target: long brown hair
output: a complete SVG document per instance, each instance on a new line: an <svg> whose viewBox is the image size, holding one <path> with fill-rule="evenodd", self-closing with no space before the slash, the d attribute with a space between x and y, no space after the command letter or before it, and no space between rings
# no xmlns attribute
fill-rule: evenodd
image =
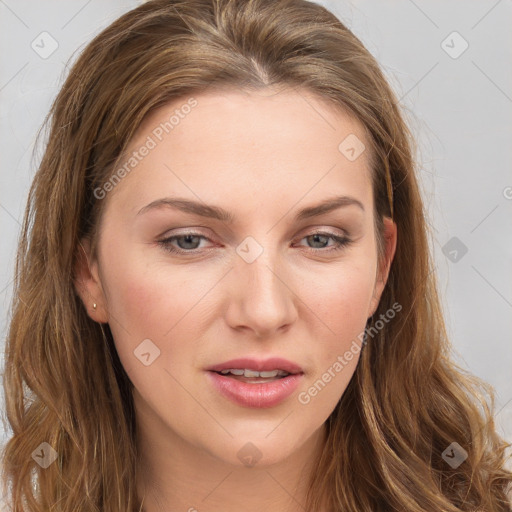
<svg viewBox="0 0 512 512"><path fill-rule="evenodd" d="M335 16L319 5L302 0L153 0L123 15L93 39L74 64L46 119L50 129L46 149L29 193L16 264L12 315L6 345L4 382L6 411L12 434L2 454L4 491L15 511L117 512L138 511L141 505L135 489L137 460L132 385L118 359L109 326L91 321L74 287L74 270L83 236L95 241L104 203L93 192L110 178L134 132L148 113L172 100L199 93L210 87L257 89L277 85L310 92L355 116L364 125L371 148L376 236L382 257L382 217L391 215L385 174L390 174L394 215L398 230L397 249L377 312L368 320L368 329L397 302L402 311L367 341L348 387L328 420L326 445L313 473L305 511L317 511L324 503L331 511L505 511L509 509L506 493L512 481L512 474L505 469L506 445L496 433L492 417L492 389L451 362L429 246L429 234L415 170L414 143L395 98L377 63L361 43ZM455 468L441 455L455 442L467 452L467 459ZM56 454L56 461L44 468L36 461L38 455Z"/></svg>

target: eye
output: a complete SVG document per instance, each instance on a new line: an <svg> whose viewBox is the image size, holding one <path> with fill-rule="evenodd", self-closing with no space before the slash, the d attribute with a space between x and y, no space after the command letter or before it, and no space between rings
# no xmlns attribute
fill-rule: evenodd
<svg viewBox="0 0 512 512"><path fill-rule="evenodd" d="M172 253L177 253L181 254L195 252L198 248L198 244L201 239L209 240L208 238L198 233L192 232L186 232L186 233L179 235L172 236L158 242L164 249ZM176 240L179 241L178 248L172 245L172 242Z"/></svg>
<svg viewBox="0 0 512 512"><path fill-rule="evenodd" d="M169 237L157 242L166 250L171 253L182 254L194 254L200 251L199 245L202 239L207 240L211 239L199 233L193 232L186 232L182 234ZM346 237L327 232L315 232L304 237L300 240L308 240L308 243L320 244L320 247L308 247L310 251L323 253L341 250L349 245L352 241ZM334 245L327 246L329 239L334 241ZM178 247L172 245L176 241Z"/></svg>
<svg viewBox="0 0 512 512"><path fill-rule="evenodd" d="M306 236L301 240L308 240L309 243L315 244L320 243L321 247L319 249L318 247L310 248L309 249L315 252L326 252L337 251L341 250L349 245L352 241L348 238L343 236L339 236L332 233L319 231ZM323 249L325 246L329 239L334 240L334 244L324 251Z"/></svg>

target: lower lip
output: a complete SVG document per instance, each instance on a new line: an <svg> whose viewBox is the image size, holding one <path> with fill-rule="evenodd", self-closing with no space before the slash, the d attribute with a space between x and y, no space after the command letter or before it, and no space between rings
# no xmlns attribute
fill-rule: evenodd
<svg viewBox="0 0 512 512"><path fill-rule="evenodd" d="M304 374L295 374L276 380L265 383L246 383L217 373L212 371L207 371L215 388L224 396L241 406L256 408L269 408L277 405L287 398L297 389Z"/></svg>

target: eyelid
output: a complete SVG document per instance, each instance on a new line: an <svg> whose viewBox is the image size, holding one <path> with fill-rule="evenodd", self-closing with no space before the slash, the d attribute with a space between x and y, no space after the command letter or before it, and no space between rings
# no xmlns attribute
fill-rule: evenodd
<svg viewBox="0 0 512 512"><path fill-rule="evenodd" d="M331 231L331 229L323 229L318 227L313 231L303 232L294 239L300 241L305 238L316 235L327 237L334 241L333 245L322 248L314 248L302 246L306 251L319 254L328 254L340 251L346 248L352 244L353 240L345 230L341 229L342 233L341 235ZM213 241L210 237L200 232L194 230L194 228L183 228L185 231L165 236L156 242L167 251L179 255L188 255L192 256L213 250L213 247L199 249L199 248L188 250L176 248L170 244L174 239L186 236L191 236Z"/></svg>
<svg viewBox="0 0 512 512"><path fill-rule="evenodd" d="M316 234L327 234L340 237L351 237L350 233L345 229L341 228L323 227L326 225L317 225L313 226L309 226L300 231L299 236L302 238L306 236L310 236ZM165 239L177 236L191 235L198 236L203 236L208 239L213 240L212 236L196 230L197 229L203 229L208 230L209 228L201 226L178 228L174 230L167 230L157 238L161 239ZM311 233L310 230L314 230Z"/></svg>
<svg viewBox="0 0 512 512"><path fill-rule="evenodd" d="M330 235L336 237L345 237L350 238L350 234L346 229L340 228L331 228L333 227L326 228L322 226L309 226L308 228L304 228L294 239L294 240L300 237L300 240L306 236L310 236L316 234ZM164 240L169 238L188 235L197 236L201 236L210 240L210 241L214 241L215 237L200 231L196 231L196 229L209 229L202 226L195 227L177 228L175 230L167 230L157 238L160 240Z"/></svg>

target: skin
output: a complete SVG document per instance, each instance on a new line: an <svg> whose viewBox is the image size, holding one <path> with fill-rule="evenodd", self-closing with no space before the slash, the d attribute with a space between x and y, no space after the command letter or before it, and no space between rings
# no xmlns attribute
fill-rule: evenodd
<svg viewBox="0 0 512 512"><path fill-rule="evenodd" d="M107 196L101 223L97 260L90 257L88 240L83 240L85 255L77 269L77 288L92 320L110 325L121 361L134 386L141 471L137 486L147 512L186 510L230 512L236 510L278 512L298 510L305 502L306 483L311 464L319 455L325 432L325 422L343 394L358 362L358 354L307 404L299 403L298 394L307 390L355 342L378 305L396 248L396 224L385 218L386 260L379 270L373 219L373 197L367 151L351 162L337 148L348 134L354 134L368 147L363 127L357 120L306 92L266 90L257 92L213 91L194 96L198 103ZM245 408L226 399L212 387L204 368L239 356L267 358L276 354L299 364L305 373L299 390L277 406L264 409ZM137 214L142 207L165 196L177 196L223 207L235 216L233 225L164 207ZM301 222L292 221L296 211L338 194L356 197L364 206L364 211L353 204ZM153 130L186 102L187 98L158 108L142 123L130 145L131 151L141 147ZM249 265L235 250L250 235L265 250ZM133 353L144 339L151 339L161 354L147 367ZM170 245L196 255L170 254L158 241L189 229L207 238L175 239ZM262 456L254 467L247 467L236 454L250 441ZM319 231L349 236L351 244L334 252L335 239L309 236Z"/></svg>

